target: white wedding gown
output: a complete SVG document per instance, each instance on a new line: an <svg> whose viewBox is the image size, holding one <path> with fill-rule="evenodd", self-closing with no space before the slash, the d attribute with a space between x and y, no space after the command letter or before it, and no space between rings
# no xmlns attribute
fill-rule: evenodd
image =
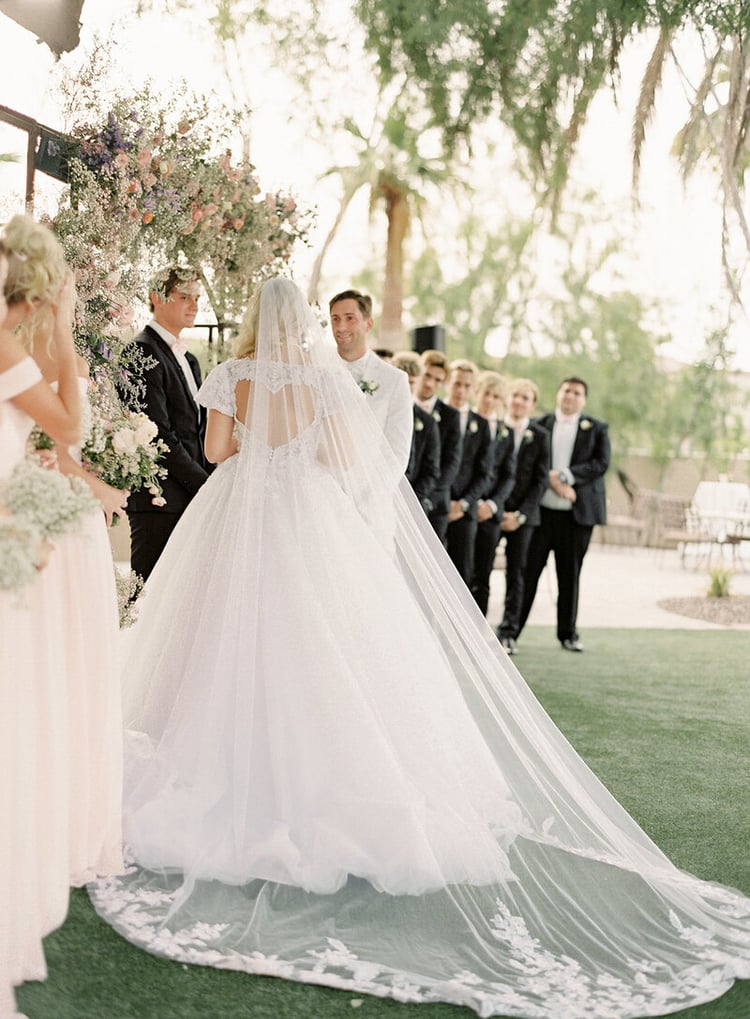
<svg viewBox="0 0 750 1019"><path fill-rule="evenodd" d="M128 634L124 672L127 734L124 831L133 865L128 875L89 886L96 909L125 937L149 951L182 961L267 974L410 1001L442 1001L469 1006L479 1014L576 1019L660 1015L717 997L738 977L750 976L750 899L677 871L593 776L545 714L502 651L406 486L401 484L363 395L286 281L273 281L262 289L258 349L254 358L227 362L213 372L199 394L206 406L237 418L242 449L218 468L187 509L145 588L138 622Z"/></svg>

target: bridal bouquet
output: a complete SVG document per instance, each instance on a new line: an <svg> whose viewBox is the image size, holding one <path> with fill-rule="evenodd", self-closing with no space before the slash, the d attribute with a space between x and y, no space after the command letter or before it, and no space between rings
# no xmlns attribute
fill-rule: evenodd
<svg viewBox="0 0 750 1019"><path fill-rule="evenodd" d="M118 489L128 489L133 492L145 486L153 497L152 502L156 505L165 505L160 480L168 473L159 461L168 448L165 442L158 438L158 429L154 422L142 412L122 411L112 420L95 417L88 437L82 449L83 463L108 484Z"/></svg>
<svg viewBox="0 0 750 1019"><path fill-rule="evenodd" d="M83 480L75 477L69 478L56 471L42 467L34 456L28 456L16 466L11 475L0 484L0 504L25 526L35 529L40 540L52 538L76 530L84 516L93 512L100 512L100 506Z"/></svg>

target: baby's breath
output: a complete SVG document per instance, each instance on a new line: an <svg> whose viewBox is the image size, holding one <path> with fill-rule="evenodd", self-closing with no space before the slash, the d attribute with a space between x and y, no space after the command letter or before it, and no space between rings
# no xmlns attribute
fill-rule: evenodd
<svg viewBox="0 0 750 1019"><path fill-rule="evenodd" d="M26 525L36 529L41 538L53 538L58 535L77 530L84 516L101 508L84 481L76 477L68 478L56 471L43 468L33 456L28 456L18 464L11 475L0 484L0 503Z"/></svg>

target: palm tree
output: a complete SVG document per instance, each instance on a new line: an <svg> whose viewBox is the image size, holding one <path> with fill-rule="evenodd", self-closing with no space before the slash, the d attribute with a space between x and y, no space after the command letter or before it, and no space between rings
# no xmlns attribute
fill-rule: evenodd
<svg viewBox="0 0 750 1019"><path fill-rule="evenodd" d="M750 232L743 202L746 171L750 168L750 55L746 40L738 35L701 35L704 66L699 84L693 85L677 54L674 30L663 30L660 34L643 78L633 126L633 186L637 193L641 151L648 122L653 112L664 65L670 57L679 73L690 100L690 112L687 120L676 136L672 151L679 159L685 181L703 159L718 164L721 179L722 203L722 260L728 287L735 301L741 305L738 274L732 265L729 252L733 223L738 228L750 257Z"/></svg>
<svg viewBox="0 0 750 1019"><path fill-rule="evenodd" d="M371 218L382 206L387 222L380 344L390 349L399 349L403 344L402 309L403 305L404 249L412 222L419 218L431 187L455 181L444 155L434 158L424 155L419 144L430 126L421 124L413 104L402 90L390 105L384 117L377 117L367 135L350 118L343 125L359 146L359 158L353 165L331 167L324 176L338 175L343 183L338 212L314 263L308 287L308 300L316 303L323 262L354 197L363 188L369 189Z"/></svg>

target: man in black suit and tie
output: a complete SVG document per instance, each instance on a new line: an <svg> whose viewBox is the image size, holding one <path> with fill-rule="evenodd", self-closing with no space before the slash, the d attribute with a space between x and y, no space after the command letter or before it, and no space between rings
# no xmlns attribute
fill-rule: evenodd
<svg viewBox="0 0 750 1019"><path fill-rule="evenodd" d="M447 532L447 551L467 586L471 587L474 571L474 553L477 525L477 505L490 488L493 475L493 449L487 420L469 408L477 384L478 370L471 360L452 361L448 387L449 405L458 412L462 437L462 454L458 473L451 487L449 522Z"/></svg>
<svg viewBox="0 0 750 1019"><path fill-rule="evenodd" d="M437 350L425 350L420 357L422 371L415 388L415 395L418 406L433 417L438 426L440 441L440 475L431 495L432 509L428 514L431 525L443 544L447 546L447 533L450 510L451 488L460 467L462 447L460 417L457 411L439 398L437 394L439 389L445 382L448 376L449 362L445 354Z"/></svg>
<svg viewBox="0 0 750 1019"><path fill-rule="evenodd" d="M433 493L440 476L440 439L437 422L414 401L413 406L414 419L410 457L406 472L406 477L425 512L429 514L434 507L432 500ZM391 362L394 366L404 371L408 377L410 389L413 395L422 372L422 366L418 355L411 351L401 351L392 355Z"/></svg>
<svg viewBox="0 0 750 1019"><path fill-rule="evenodd" d="M506 584L503 616L497 632L501 644L508 654L516 654L516 639L519 633L529 544L535 529L540 523L540 502L548 486L549 460L549 433L531 419L540 392L532 380L520 378L512 382L508 393L509 401L504 423L513 436L516 463L514 484L506 500L501 526L505 538Z"/></svg>
<svg viewBox="0 0 750 1019"><path fill-rule="evenodd" d="M513 433L502 420L506 405L506 382L501 375L493 371L485 371L479 376L476 400L476 412L487 420L491 436L493 472L489 487L482 495L477 505L477 526L474 551L474 571L471 588L474 598L483 614L487 615L496 550L501 536L501 527L506 500L513 486L515 474L515 455Z"/></svg>
<svg viewBox="0 0 750 1019"><path fill-rule="evenodd" d="M131 535L131 568L146 581L185 508L214 468L205 458L203 449L206 415L195 399L202 378L197 360L180 341L181 330L193 326L197 312L200 285L195 273L173 267L159 274L150 286L149 299L153 318L133 341L153 364L143 374L145 395L139 408L153 420L168 449L162 461L168 472L162 483L165 505L155 504L150 493L142 489L130 496L127 506Z"/></svg>
<svg viewBox="0 0 750 1019"><path fill-rule="evenodd" d="M604 479L610 460L610 445L607 424L582 413L587 399L587 383L578 377L570 377L563 380L557 393L555 413L543 416L536 422L550 434L551 460L548 489L541 500L540 525L535 530L530 543L520 628L524 626L532 606L540 577L550 552L554 551L558 586L557 619L557 637L564 649L575 652L584 651L576 627L581 566L595 525L606 523L606 509Z"/></svg>

